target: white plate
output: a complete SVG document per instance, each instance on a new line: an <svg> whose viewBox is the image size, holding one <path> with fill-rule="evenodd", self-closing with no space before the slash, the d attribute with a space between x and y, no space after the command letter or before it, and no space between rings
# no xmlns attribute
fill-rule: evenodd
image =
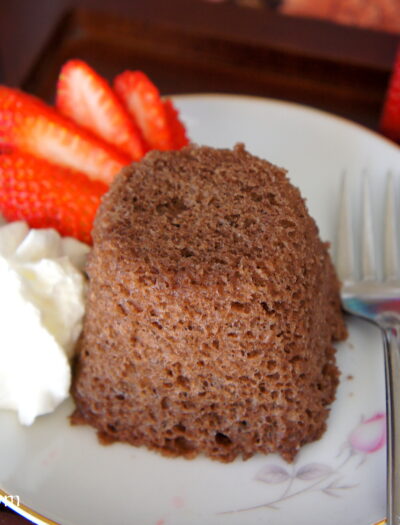
<svg viewBox="0 0 400 525"><path fill-rule="evenodd" d="M384 422L384 394L383 361L379 333L372 327L360 322L350 322L350 339L338 348L338 362L342 373L336 401L333 405L326 434L320 441L303 448L293 465L288 465L276 456L257 456L245 462L238 460L230 464L221 464L202 457L194 460L169 459L144 449L118 444L107 447L98 444L95 431L89 427L70 427L68 417L74 407L69 400L52 415L42 417L30 428L21 427L12 413L0 412L0 487L14 498L14 508L29 514L28 508L17 505L17 499L47 518L32 517L38 523L49 523L49 519L68 525L108 525L112 523L135 525L288 525L368 525L384 517L385 497L385 452L381 434ZM244 142L250 151L288 169L292 182L300 187L320 228L322 239L331 240L333 236L339 183L342 171L347 170L355 186L364 168L370 172L377 203L382 195L384 174L390 169L400 171L400 150L395 145L352 123L305 107L268 100L245 97L205 95L175 97L193 141L214 146L230 146L239 141Z"/></svg>

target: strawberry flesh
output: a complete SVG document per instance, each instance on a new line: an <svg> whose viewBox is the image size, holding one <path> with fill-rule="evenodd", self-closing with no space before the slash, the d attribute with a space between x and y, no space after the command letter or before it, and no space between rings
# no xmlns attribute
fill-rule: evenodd
<svg viewBox="0 0 400 525"><path fill-rule="evenodd" d="M138 160L142 158L145 152L144 142L136 125L106 80L98 74L87 64L81 60L75 59L69 61L63 66L58 81L56 103L58 110L64 115L118 148L133 160Z"/></svg>
<svg viewBox="0 0 400 525"><path fill-rule="evenodd" d="M136 122L144 137L144 138L150 149L164 150L168 150L172 149L172 140L171 131L168 125L166 111L157 88L143 72L139 71L126 71L116 77L114 81L114 89Z"/></svg>
<svg viewBox="0 0 400 525"><path fill-rule="evenodd" d="M166 115L168 125L171 133L172 141L172 149L178 150L185 146L189 144L189 140L187 136L185 127L179 118L179 114L173 103L170 99L164 100L164 107Z"/></svg>
<svg viewBox="0 0 400 525"><path fill-rule="evenodd" d="M101 180L106 183L110 183L122 167L130 163L129 157L61 115L55 110L35 97L24 93L16 89L0 86L0 145L15 147L25 152L63 166L85 173L91 178Z"/></svg>

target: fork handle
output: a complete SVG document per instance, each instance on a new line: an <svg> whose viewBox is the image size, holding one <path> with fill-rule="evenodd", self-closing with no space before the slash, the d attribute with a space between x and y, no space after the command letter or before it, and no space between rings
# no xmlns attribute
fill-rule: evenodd
<svg viewBox="0 0 400 525"><path fill-rule="evenodd" d="M386 390L387 431L387 525L400 525L400 322L396 320L385 326L384 331Z"/></svg>

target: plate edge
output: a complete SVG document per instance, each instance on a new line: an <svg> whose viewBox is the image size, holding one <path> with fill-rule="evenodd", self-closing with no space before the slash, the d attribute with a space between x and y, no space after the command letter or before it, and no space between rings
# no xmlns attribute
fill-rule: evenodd
<svg viewBox="0 0 400 525"><path fill-rule="evenodd" d="M201 93L168 94L163 98L171 98L175 101L202 97L207 98L236 99L241 101L246 100L250 102L259 102L270 103L283 106L288 106L334 120L343 124L356 128L360 131L370 135L384 143L396 151L400 152L400 145L381 134L378 130L372 129L349 118L309 105L291 101L270 97L266 97L254 95L235 94L231 93L205 92Z"/></svg>
<svg viewBox="0 0 400 525"><path fill-rule="evenodd" d="M59 523L49 519L29 507L18 501L18 505L13 502L15 497L0 488L0 499L4 504L6 506L10 508L17 513L39 525L45 524L46 525L60 525Z"/></svg>

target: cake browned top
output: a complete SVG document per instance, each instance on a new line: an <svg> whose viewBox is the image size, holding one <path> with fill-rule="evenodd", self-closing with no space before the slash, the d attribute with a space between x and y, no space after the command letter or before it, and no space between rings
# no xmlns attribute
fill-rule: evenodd
<svg viewBox="0 0 400 525"><path fill-rule="evenodd" d="M94 231L94 244L102 244L102 249L109 247L124 255L135 272L144 262L147 272L153 272L160 286L187 282L204 284L243 283L263 279L262 274L275 275L276 281L286 280L288 285L294 278L293 266L299 267L319 254L321 247L315 222L309 216L298 189L290 184L285 171L266 161L249 154L241 144L232 150L190 146L179 152L150 152L141 163L129 166L118 175L99 212Z"/></svg>

